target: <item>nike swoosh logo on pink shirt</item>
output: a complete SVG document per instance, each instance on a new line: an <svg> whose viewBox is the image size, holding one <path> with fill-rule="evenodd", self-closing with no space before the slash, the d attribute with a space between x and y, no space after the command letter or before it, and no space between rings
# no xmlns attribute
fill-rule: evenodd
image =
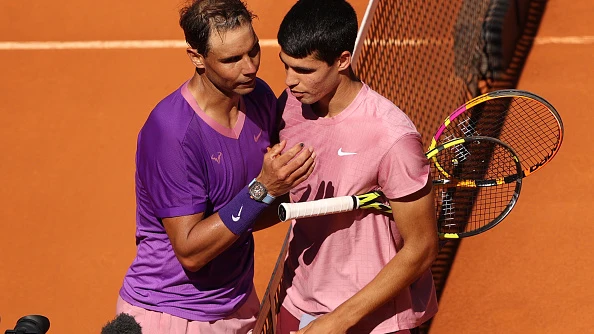
<svg viewBox="0 0 594 334"><path fill-rule="evenodd" d="M344 152L343 153L342 148L339 148L338 152L338 156L343 156L354 155L358 154L355 152Z"/></svg>

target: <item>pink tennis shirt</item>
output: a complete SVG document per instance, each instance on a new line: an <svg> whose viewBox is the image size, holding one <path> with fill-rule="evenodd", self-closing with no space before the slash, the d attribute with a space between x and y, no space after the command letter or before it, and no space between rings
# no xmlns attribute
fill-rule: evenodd
<svg viewBox="0 0 594 334"><path fill-rule="evenodd" d="M422 147L420 136L411 120L390 101L364 85L357 96L347 108L335 117L321 118L315 115L309 105L303 105L287 91L286 104L282 106L283 96L279 101L284 111L281 138L288 141L286 148L300 142L313 147L317 153L315 170L307 180L291 191L291 201L296 202L363 193L375 189L381 189L388 198L399 198L421 190L429 176L430 169ZM403 246L403 241L392 218L369 210L357 210L352 212L301 219L292 222L291 239L284 272L284 287L288 293L282 305L294 316L300 318L304 313L319 315L331 312L369 283ZM438 311L432 273L428 270L416 282L359 324L372 329L371 333L385 333L416 327L430 318Z"/></svg>

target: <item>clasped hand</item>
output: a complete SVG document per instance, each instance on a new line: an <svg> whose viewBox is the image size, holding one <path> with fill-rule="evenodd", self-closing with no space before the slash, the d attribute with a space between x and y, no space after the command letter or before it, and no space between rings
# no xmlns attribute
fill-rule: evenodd
<svg viewBox="0 0 594 334"><path fill-rule="evenodd" d="M305 180L312 172L315 166L315 153L312 147L307 147L302 143L297 144L286 151L282 152L286 146L286 142L284 140L268 149L268 151L265 155L261 172L256 179L265 186L269 194L276 197L285 194L292 188Z"/></svg>

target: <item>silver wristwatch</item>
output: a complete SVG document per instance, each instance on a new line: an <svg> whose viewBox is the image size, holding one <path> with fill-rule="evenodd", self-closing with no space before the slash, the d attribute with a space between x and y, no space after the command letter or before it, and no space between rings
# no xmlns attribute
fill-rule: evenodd
<svg viewBox="0 0 594 334"><path fill-rule="evenodd" d="M268 204L270 204L274 201L275 197L269 194L265 186L254 178L250 183L249 186L249 193L250 195L254 200Z"/></svg>

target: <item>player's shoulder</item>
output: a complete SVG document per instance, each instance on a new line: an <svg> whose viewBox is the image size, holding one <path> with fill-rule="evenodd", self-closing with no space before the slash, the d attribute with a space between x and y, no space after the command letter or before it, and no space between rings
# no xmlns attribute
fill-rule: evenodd
<svg viewBox="0 0 594 334"><path fill-rule="evenodd" d="M159 101L155 106L151 112L151 116L154 115L160 116L162 114L167 114L176 113L181 110L186 108L179 108L187 105L187 102L182 94L182 90L185 84L184 84Z"/></svg>
<svg viewBox="0 0 594 334"><path fill-rule="evenodd" d="M393 131L397 129L406 132L417 132L415 125L410 119L407 114L390 100L377 92L366 85L362 88L366 90L365 107L371 118L376 119L383 126Z"/></svg>
<svg viewBox="0 0 594 334"><path fill-rule="evenodd" d="M364 89L366 95L365 102L368 109L372 107L377 117L401 117L408 118L404 112L390 100L365 84L362 89Z"/></svg>
<svg viewBox="0 0 594 334"><path fill-rule="evenodd" d="M150 113L141 131L145 135L171 136L178 137L183 137L194 114L190 106L182 94L183 85L157 103Z"/></svg>

